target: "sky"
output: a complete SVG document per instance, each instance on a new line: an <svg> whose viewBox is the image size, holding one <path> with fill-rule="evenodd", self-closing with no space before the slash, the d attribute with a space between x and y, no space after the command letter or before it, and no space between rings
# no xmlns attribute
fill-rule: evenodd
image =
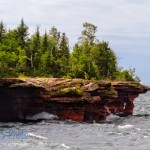
<svg viewBox="0 0 150 150"><path fill-rule="evenodd" d="M11 28L15 28L20 22L21 18L23 18L25 22L30 28L31 33L35 31L37 25L39 25L42 33L45 29L49 30L53 25L61 32L65 32L69 38L70 46L71 47L76 43L78 38L81 34L83 28L82 26L84 22L90 22L98 27L97 36L98 39L108 41L110 46L115 52L118 58L118 64L125 69L134 68L136 69L136 74L140 77L142 84L150 85L150 68L149 70L150 61L149 63L150 49L150 1L146 0L0 0L0 20L2 20L8 29Z"/></svg>

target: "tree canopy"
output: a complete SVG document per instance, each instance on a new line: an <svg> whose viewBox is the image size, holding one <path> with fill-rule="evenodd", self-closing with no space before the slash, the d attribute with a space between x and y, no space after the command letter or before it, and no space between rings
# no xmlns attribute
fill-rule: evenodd
<svg viewBox="0 0 150 150"><path fill-rule="evenodd" d="M0 25L0 77L23 77L27 76L32 77L60 77L73 78L96 79L124 80L131 81L139 81L139 78L135 76L135 69L123 70L119 68L117 61L117 57L114 51L109 47L109 43L106 41L99 41L96 36L97 28L96 26L90 23L86 22L83 25L83 29L79 38L78 42L74 44L73 50L70 49L69 44L69 40L65 33L62 33L57 30L56 27L52 27L48 32L46 30L44 34L40 34L40 29L37 25L36 31L31 35L29 33L29 27L25 23L22 18L20 23L15 29L11 29L7 30L5 26L1 20Z"/></svg>

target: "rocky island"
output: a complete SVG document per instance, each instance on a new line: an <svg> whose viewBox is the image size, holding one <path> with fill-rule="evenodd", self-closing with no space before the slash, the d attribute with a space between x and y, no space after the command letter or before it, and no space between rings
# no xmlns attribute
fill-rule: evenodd
<svg viewBox="0 0 150 150"><path fill-rule="evenodd" d="M139 83L135 82L116 82L100 81L77 79L48 78L2 78L0 81L0 121L23 121L28 120L28 116L29 117L42 112L46 112L58 116L62 120L68 119L79 122L99 122L106 119L110 114L114 114L120 116L127 116L133 114L134 103L133 105L134 100L139 94L146 93L150 88Z"/></svg>

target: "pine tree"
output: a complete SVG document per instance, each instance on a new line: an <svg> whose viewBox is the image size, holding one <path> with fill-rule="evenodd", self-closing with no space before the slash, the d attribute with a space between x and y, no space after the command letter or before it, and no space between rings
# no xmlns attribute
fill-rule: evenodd
<svg viewBox="0 0 150 150"><path fill-rule="evenodd" d="M6 30L2 21L0 23L0 44L1 44L4 38L6 31Z"/></svg>
<svg viewBox="0 0 150 150"><path fill-rule="evenodd" d="M60 50L60 57L62 57L62 56L66 58L67 59L69 59L69 51L68 38L67 38L65 33L63 33L61 39L59 48Z"/></svg>
<svg viewBox="0 0 150 150"><path fill-rule="evenodd" d="M60 37L60 32L58 32L58 30L54 27L51 28L49 34L50 32L49 36L50 35L51 51L51 56L55 58L56 59L60 58L59 57L59 51Z"/></svg>
<svg viewBox="0 0 150 150"><path fill-rule="evenodd" d="M68 70L69 60L69 54L70 56L69 51L68 38L67 38L65 33L63 33L61 39L59 49L59 54L60 58L59 56L60 63L61 67L60 65L61 70L60 71L61 75L65 75L66 74Z"/></svg>
<svg viewBox="0 0 150 150"><path fill-rule="evenodd" d="M102 41L104 42L101 42L94 46L91 51L91 55L93 64L98 68L99 75L97 75L101 78L105 78L114 79L115 77L115 73L117 70L117 58L114 52L109 46L108 42Z"/></svg>
<svg viewBox="0 0 150 150"><path fill-rule="evenodd" d="M16 32L17 30L17 34L18 42L19 46L23 49L25 49L26 45L27 47L27 44L28 34L29 36L28 32L28 28L25 24L23 19L21 19L21 22L19 26L18 25Z"/></svg>
<svg viewBox="0 0 150 150"><path fill-rule="evenodd" d="M48 40L48 36L46 30L45 33L42 39L41 46L41 53L42 53L46 52L49 46Z"/></svg>

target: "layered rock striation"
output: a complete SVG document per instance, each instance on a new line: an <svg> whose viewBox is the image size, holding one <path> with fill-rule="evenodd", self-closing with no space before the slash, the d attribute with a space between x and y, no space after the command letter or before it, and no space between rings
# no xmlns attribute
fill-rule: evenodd
<svg viewBox="0 0 150 150"><path fill-rule="evenodd" d="M41 112L47 112L51 114L56 115L63 120L68 119L79 122L99 122L106 119L111 113L117 115L121 116L125 116L132 115L134 106L134 100L139 94L146 93L150 88L139 83L133 82L118 82L98 81L94 81L79 79L72 79L50 78L22 78L20 79L0 79L0 121L18 121L27 120L29 117Z"/></svg>

